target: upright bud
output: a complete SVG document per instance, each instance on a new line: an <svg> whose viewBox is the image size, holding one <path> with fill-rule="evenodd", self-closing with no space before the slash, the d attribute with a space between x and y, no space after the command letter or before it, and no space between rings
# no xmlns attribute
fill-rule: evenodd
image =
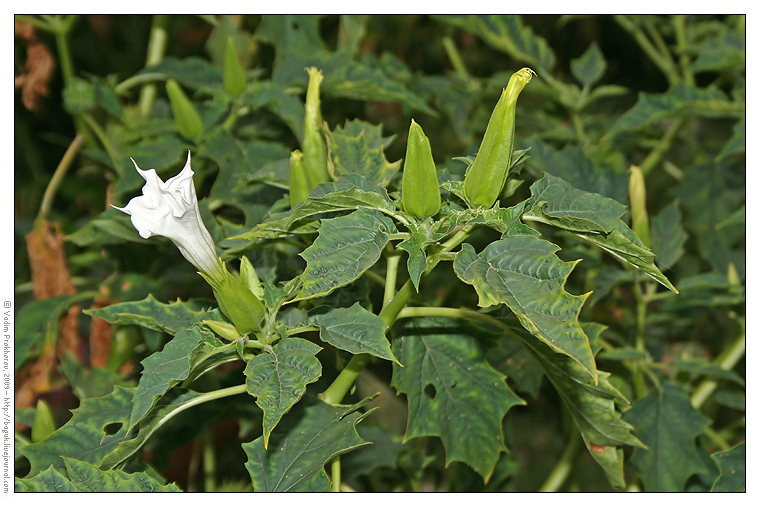
<svg viewBox="0 0 760 507"><path fill-rule="evenodd" d="M516 101L519 95L535 73L530 68L523 68L512 75L507 86L503 91L499 100L491 115L488 125L475 160L467 172L464 183L464 192L467 202L473 207L483 207L490 208L497 200L506 182L508 171L511 164L511 158L514 142Z"/></svg>
<svg viewBox="0 0 760 507"><path fill-rule="evenodd" d="M651 249L651 243L649 227L649 220L646 205L646 191L644 175L640 168L636 166L631 166L630 170L629 187L629 192L630 210L632 222L632 229L641 240L644 245Z"/></svg>
<svg viewBox="0 0 760 507"><path fill-rule="evenodd" d="M311 186L309 193L319 184L330 181L327 160L327 147L321 131L322 119L320 104L320 85L323 79L323 74L317 68L311 67L306 69L309 76L309 81L306 95L304 129L303 152L303 162L307 180Z"/></svg>
<svg viewBox="0 0 760 507"><path fill-rule="evenodd" d="M166 83L166 90L170 103L175 122L181 135L190 140L194 139L204 131L204 125L202 119L193 104L176 81L170 78Z"/></svg>
<svg viewBox="0 0 760 507"><path fill-rule="evenodd" d="M440 209L441 200L436 170L431 151L429 140L425 135L422 129L413 119L410 126L403 170L402 187L402 206L407 213L420 220L435 215Z"/></svg>
<svg viewBox="0 0 760 507"><path fill-rule="evenodd" d="M304 166L303 155L300 150L296 150L291 153L289 171L289 189L290 205L292 209L304 201L310 194L313 189L317 185L311 183L308 177Z"/></svg>
<svg viewBox="0 0 760 507"><path fill-rule="evenodd" d="M262 299L264 295L264 292L259 279L255 270L251 263L247 257L241 257L240 274L241 279L245 285L257 298Z"/></svg>
<svg viewBox="0 0 760 507"><path fill-rule="evenodd" d="M223 82L225 90L231 96L237 96L244 92L246 88L246 80L243 67L238 57L238 55L231 37L228 37L227 41L224 59L223 76Z"/></svg>

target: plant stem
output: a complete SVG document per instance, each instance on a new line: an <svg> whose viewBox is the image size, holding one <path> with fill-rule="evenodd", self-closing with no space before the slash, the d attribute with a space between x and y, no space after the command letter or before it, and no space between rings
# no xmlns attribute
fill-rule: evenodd
<svg viewBox="0 0 760 507"><path fill-rule="evenodd" d="M635 282L633 286L633 293L636 300L636 318L635 341L635 350L646 353L645 336L646 318L647 302L644 300L639 283ZM633 380L634 390L638 399L642 398L646 395L647 390L643 375L643 365L637 360L633 366Z"/></svg>
<svg viewBox="0 0 760 507"><path fill-rule="evenodd" d="M652 61L665 75L671 85L676 84L680 79L676 68L671 59L669 54L663 55L654 47L645 34L636 23L624 15L614 15L615 21L627 31L632 34L637 43Z"/></svg>
<svg viewBox="0 0 760 507"><path fill-rule="evenodd" d="M115 149L106 133L98 123L88 114L83 114L81 117L85 123L93 132L101 143L111 159L114 168L118 167L120 157Z"/></svg>
<svg viewBox="0 0 760 507"><path fill-rule="evenodd" d="M203 462L204 484L204 492L214 492L216 489L215 473L216 465L216 461L214 452L214 448L211 431L208 429L202 434L203 446Z"/></svg>
<svg viewBox="0 0 760 507"><path fill-rule="evenodd" d="M676 15L672 17L677 44L677 49L680 54L678 63L685 83L691 86L695 86L695 80L693 72L689 69L690 59L686 51L688 47L688 39L686 31L686 15Z"/></svg>
<svg viewBox="0 0 760 507"><path fill-rule="evenodd" d="M447 55L452 64L457 74L469 82L471 78L452 38L448 36L442 37L442 42Z"/></svg>
<svg viewBox="0 0 760 507"><path fill-rule="evenodd" d="M145 67L149 67L158 63L162 60L164 55L167 41L167 35L166 26L168 15L154 15L152 22ZM138 104L141 115L145 118L149 118L152 112L153 105L157 92L157 88L155 83L147 83L141 90Z"/></svg>
<svg viewBox="0 0 760 507"><path fill-rule="evenodd" d="M70 168L83 143L83 136L77 135L70 144L58 165L50 181L45 190L35 222L36 225L41 221L46 219L52 207L55 196L66 174Z"/></svg>
<svg viewBox="0 0 760 507"><path fill-rule="evenodd" d="M715 361L720 368L724 370L731 370L739 361L744 356L746 345L746 333L742 332L718 357ZM705 379L696 387L691 396L691 403L695 408L699 409L712 394L718 386L718 381L711 379Z"/></svg>
<svg viewBox="0 0 760 507"><path fill-rule="evenodd" d="M383 301L383 306L385 306L392 301L395 295L396 282L398 273L398 268L401 256L395 253L387 257L387 265Z"/></svg>
<svg viewBox="0 0 760 507"><path fill-rule="evenodd" d="M332 492L341 492L341 475L340 456L336 456L333 460L331 464L331 488Z"/></svg>
<svg viewBox="0 0 760 507"><path fill-rule="evenodd" d="M581 444L582 440L580 434L576 431L571 431L568 443L560 459L539 490L539 492L555 492L559 490L571 472L577 456L581 448Z"/></svg>
<svg viewBox="0 0 760 507"><path fill-rule="evenodd" d="M680 118L675 120L645 159L639 166L643 173L645 175L649 174L661 161L664 156L671 147L677 135L686 122L686 118Z"/></svg>

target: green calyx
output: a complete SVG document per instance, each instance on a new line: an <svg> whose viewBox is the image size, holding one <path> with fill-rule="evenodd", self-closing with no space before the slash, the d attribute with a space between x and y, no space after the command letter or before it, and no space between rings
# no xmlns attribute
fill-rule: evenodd
<svg viewBox="0 0 760 507"><path fill-rule="evenodd" d="M180 86L175 80L169 79L166 83L166 89L175 121L179 131L182 136L190 140L194 139L202 133L204 129L204 124L197 110Z"/></svg>
<svg viewBox="0 0 760 507"><path fill-rule="evenodd" d="M260 330L262 321L266 315L266 309L263 304L242 280L225 269L225 279L220 282L213 280L202 272L200 273L212 287L216 299L222 312L234 325L240 335L246 335Z"/></svg>
<svg viewBox="0 0 760 507"><path fill-rule="evenodd" d="M421 220L437 214L440 208L441 200L436 168L432 155L429 140L425 135L422 129L413 119L410 126L403 171L402 186L402 204L405 212L414 217Z"/></svg>
<svg viewBox="0 0 760 507"><path fill-rule="evenodd" d="M312 185L305 170L303 159L303 154L300 150L296 150L291 153L289 169L289 191L290 207L293 208L302 203L310 194L313 189L316 185Z"/></svg>
<svg viewBox="0 0 760 507"><path fill-rule="evenodd" d="M483 207L490 208L497 200L506 182L511 160L514 142L516 102L519 95L535 74L530 68L523 68L512 75L507 86L503 91L499 100L491 115L488 125L475 160L467 172L464 183L464 191L466 200L471 207Z"/></svg>

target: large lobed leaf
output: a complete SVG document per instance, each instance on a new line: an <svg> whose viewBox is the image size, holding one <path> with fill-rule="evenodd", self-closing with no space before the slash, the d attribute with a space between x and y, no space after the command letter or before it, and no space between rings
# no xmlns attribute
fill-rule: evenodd
<svg viewBox="0 0 760 507"><path fill-rule="evenodd" d="M389 241L389 234L396 231L393 222L378 211L361 208L349 215L323 220L315 242L300 254L308 262L302 275L303 287L295 299L300 300L327 295L337 288L347 285L357 279L366 270L377 262L383 249Z"/></svg>
<svg viewBox="0 0 760 507"><path fill-rule="evenodd" d="M167 391L187 378L192 370L202 362L214 348L223 345L211 332L195 326L189 329L182 329L166 344L162 350L153 354L142 361L143 371L134 395L133 406L129 421L130 429L138 423Z"/></svg>
<svg viewBox="0 0 760 507"><path fill-rule="evenodd" d="M280 420L305 393L306 385L319 379L322 373L322 366L315 356L322 349L318 345L299 338L287 338L279 342L269 351L262 352L249 361L244 372L247 378L247 391L256 398L256 404L264 411L263 424L263 436L264 448L268 447L269 439L273 430Z"/></svg>
<svg viewBox="0 0 760 507"><path fill-rule="evenodd" d="M596 379L596 366L588 338L578 323L578 314L587 295L577 296L567 293L564 289L565 282L575 263L562 261L554 254L559 248L551 243L529 235L514 235L489 244L479 255L470 244L464 244L454 261L454 269L458 277L464 282L474 286L479 296L479 306L484 307L501 304L507 305L527 330L554 350L567 355L584 367L590 379Z"/></svg>
<svg viewBox="0 0 760 507"><path fill-rule="evenodd" d="M61 474L65 469L63 457L74 458L98 466L103 458L117 447L127 436L127 426L132 406L134 388L127 389L117 386L110 395L99 398L82 400L80 406L72 411L73 416L67 423L41 442L24 446L19 449L30 462L31 467L28 477L32 477L45 470L51 465Z"/></svg>
<svg viewBox="0 0 760 507"><path fill-rule="evenodd" d="M394 341L394 350L404 366L394 365L392 383L399 393L407 394L409 410L405 440L423 436L440 436L446 451L446 463L461 461L473 468L487 481L493 472L500 455L505 449L501 423L505 414L512 406L525 403L506 386L505 377L490 366L485 359L485 351L475 335L474 328L463 328L458 321L447 319L416 319L405 325L402 337Z"/></svg>
<svg viewBox="0 0 760 507"><path fill-rule="evenodd" d="M632 434L633 427L621 419L621 415L615 406L615 401L628 406L628 402L608 381L609 373L598 371L598 383L592 383L588 381L586 372L581 365L566 356L555 352L545 345L519 333L515 334L528 352L535 358L545 374L559 394L580 432L589 453L601 467L612 487L621 488L625 486L623 471L623 452L620 446L627 445L643 447L642 443ZM591 336L600 333L602 326L596 324L585 324L583 329Z"/></svg>
<svg viewBox="0 0 760 507"><path fill-rule="evenodd" d="M29 479L15 479L15 488L17 492L71 492L127 493L136 492L150 493L163 492L178 492L182 491L174 484L164 485L145 472L129 473L119 470L112 470L104 471L91 464L71 458L63 458L66 475L51 466L43 472Z"/></svg>
<svg viewBox="0 0 760 507"><path fill-rule="evenodd" d="M175 335L179 330L191 327L197 322L205 319L216 320L221 320L217 309L212 311L204 308L204 303L196 301L182 301L178 300L169 304L162 303L156 300L152 295L148 295L145 300L113 304L103 308L91 310L82 310L86 314L103 319L112 324L127 325L131 324Z"/></svg>
<svg viewBox="0 0 760 507"><path fill-rule="evenodd" d="M688 393L682 386L667 383L636 402L626 414L626 420L635 426L639 437L649 449L636 449L630 463L639 473L647 492L682 492L687 479L694 474L707 472L698 455L695 439L709 423L708 419L695 409L691 404Z"/></svg>
<svg viewBox="0 0 760 507"><path fill-rule="evenodd" d="M251 477L255 492L326 492L330 490L330 483L323 466L332 458L368 443L360 438L355 427L365 416L357 410L370 400L364 400L351 407L331 406L315 398L308 397L294 407L271 434L269 448L265 447L263 436L241 446L249 458L245 465Z"/></svg>
<svg viewBox="0 0 760 507"><path fill-rule="evenodd" d="M720 474L711 488L711 492L741 492L746 491L746 442L742 443L725 452L719 452L712 455L712 457L717 463L720 470Z"/></svg>
<svg viewBox="0 0 760 507"><path fill-rule="evenodd" d="M366 131L362 129L355 133L356 128L350 126L344 129L339 127L332 131L327 133L326 139L329 152L329 169L335 179L345 174L358 174L364 176L370 184L386 186L390 180L400 167L401 161L390 163L385 157L383 139L373 129ZM368 125L368 127L379 127Z"/></svg>

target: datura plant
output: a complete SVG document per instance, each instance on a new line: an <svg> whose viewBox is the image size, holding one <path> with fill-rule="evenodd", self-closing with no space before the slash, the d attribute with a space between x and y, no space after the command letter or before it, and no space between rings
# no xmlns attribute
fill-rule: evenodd
<svg viewBox="0 0 760 507"><path fill-rule="evenodd" d="M736 67L743 57L738 20L717 37L718 21L699 28L691 17L611 17L636 41L657 36L642 53L665 52L641 76L665 69L663 80L638 90L607 82L607 49L594 42L559 65L548 42L518 16L371 17L317 16L197 17L191 23L209 23L210 37L187 58L164 55L175 17L154 16L146 67L128 79L64 77L66 108L78 133L39 209L26 240L34 279L16 288L32 300L17 312L16 491L588 491L722 491L743 489L744 209L739 165L743 159L743 82ZM52 221L51 205L69 164L81 158L77 207L95 195L92 220ZM43 292L41 275L54 271L67 288ZM407 62L422 62L445 73L427 76ZM618 74L645 56L637 53L614 66ZM374 41L392 25L400 40ZM60 18L20 16L37 26ZM107 171L92 192L94 167ZM58 200L72 194L73 185L62 185Z"/></svg>

